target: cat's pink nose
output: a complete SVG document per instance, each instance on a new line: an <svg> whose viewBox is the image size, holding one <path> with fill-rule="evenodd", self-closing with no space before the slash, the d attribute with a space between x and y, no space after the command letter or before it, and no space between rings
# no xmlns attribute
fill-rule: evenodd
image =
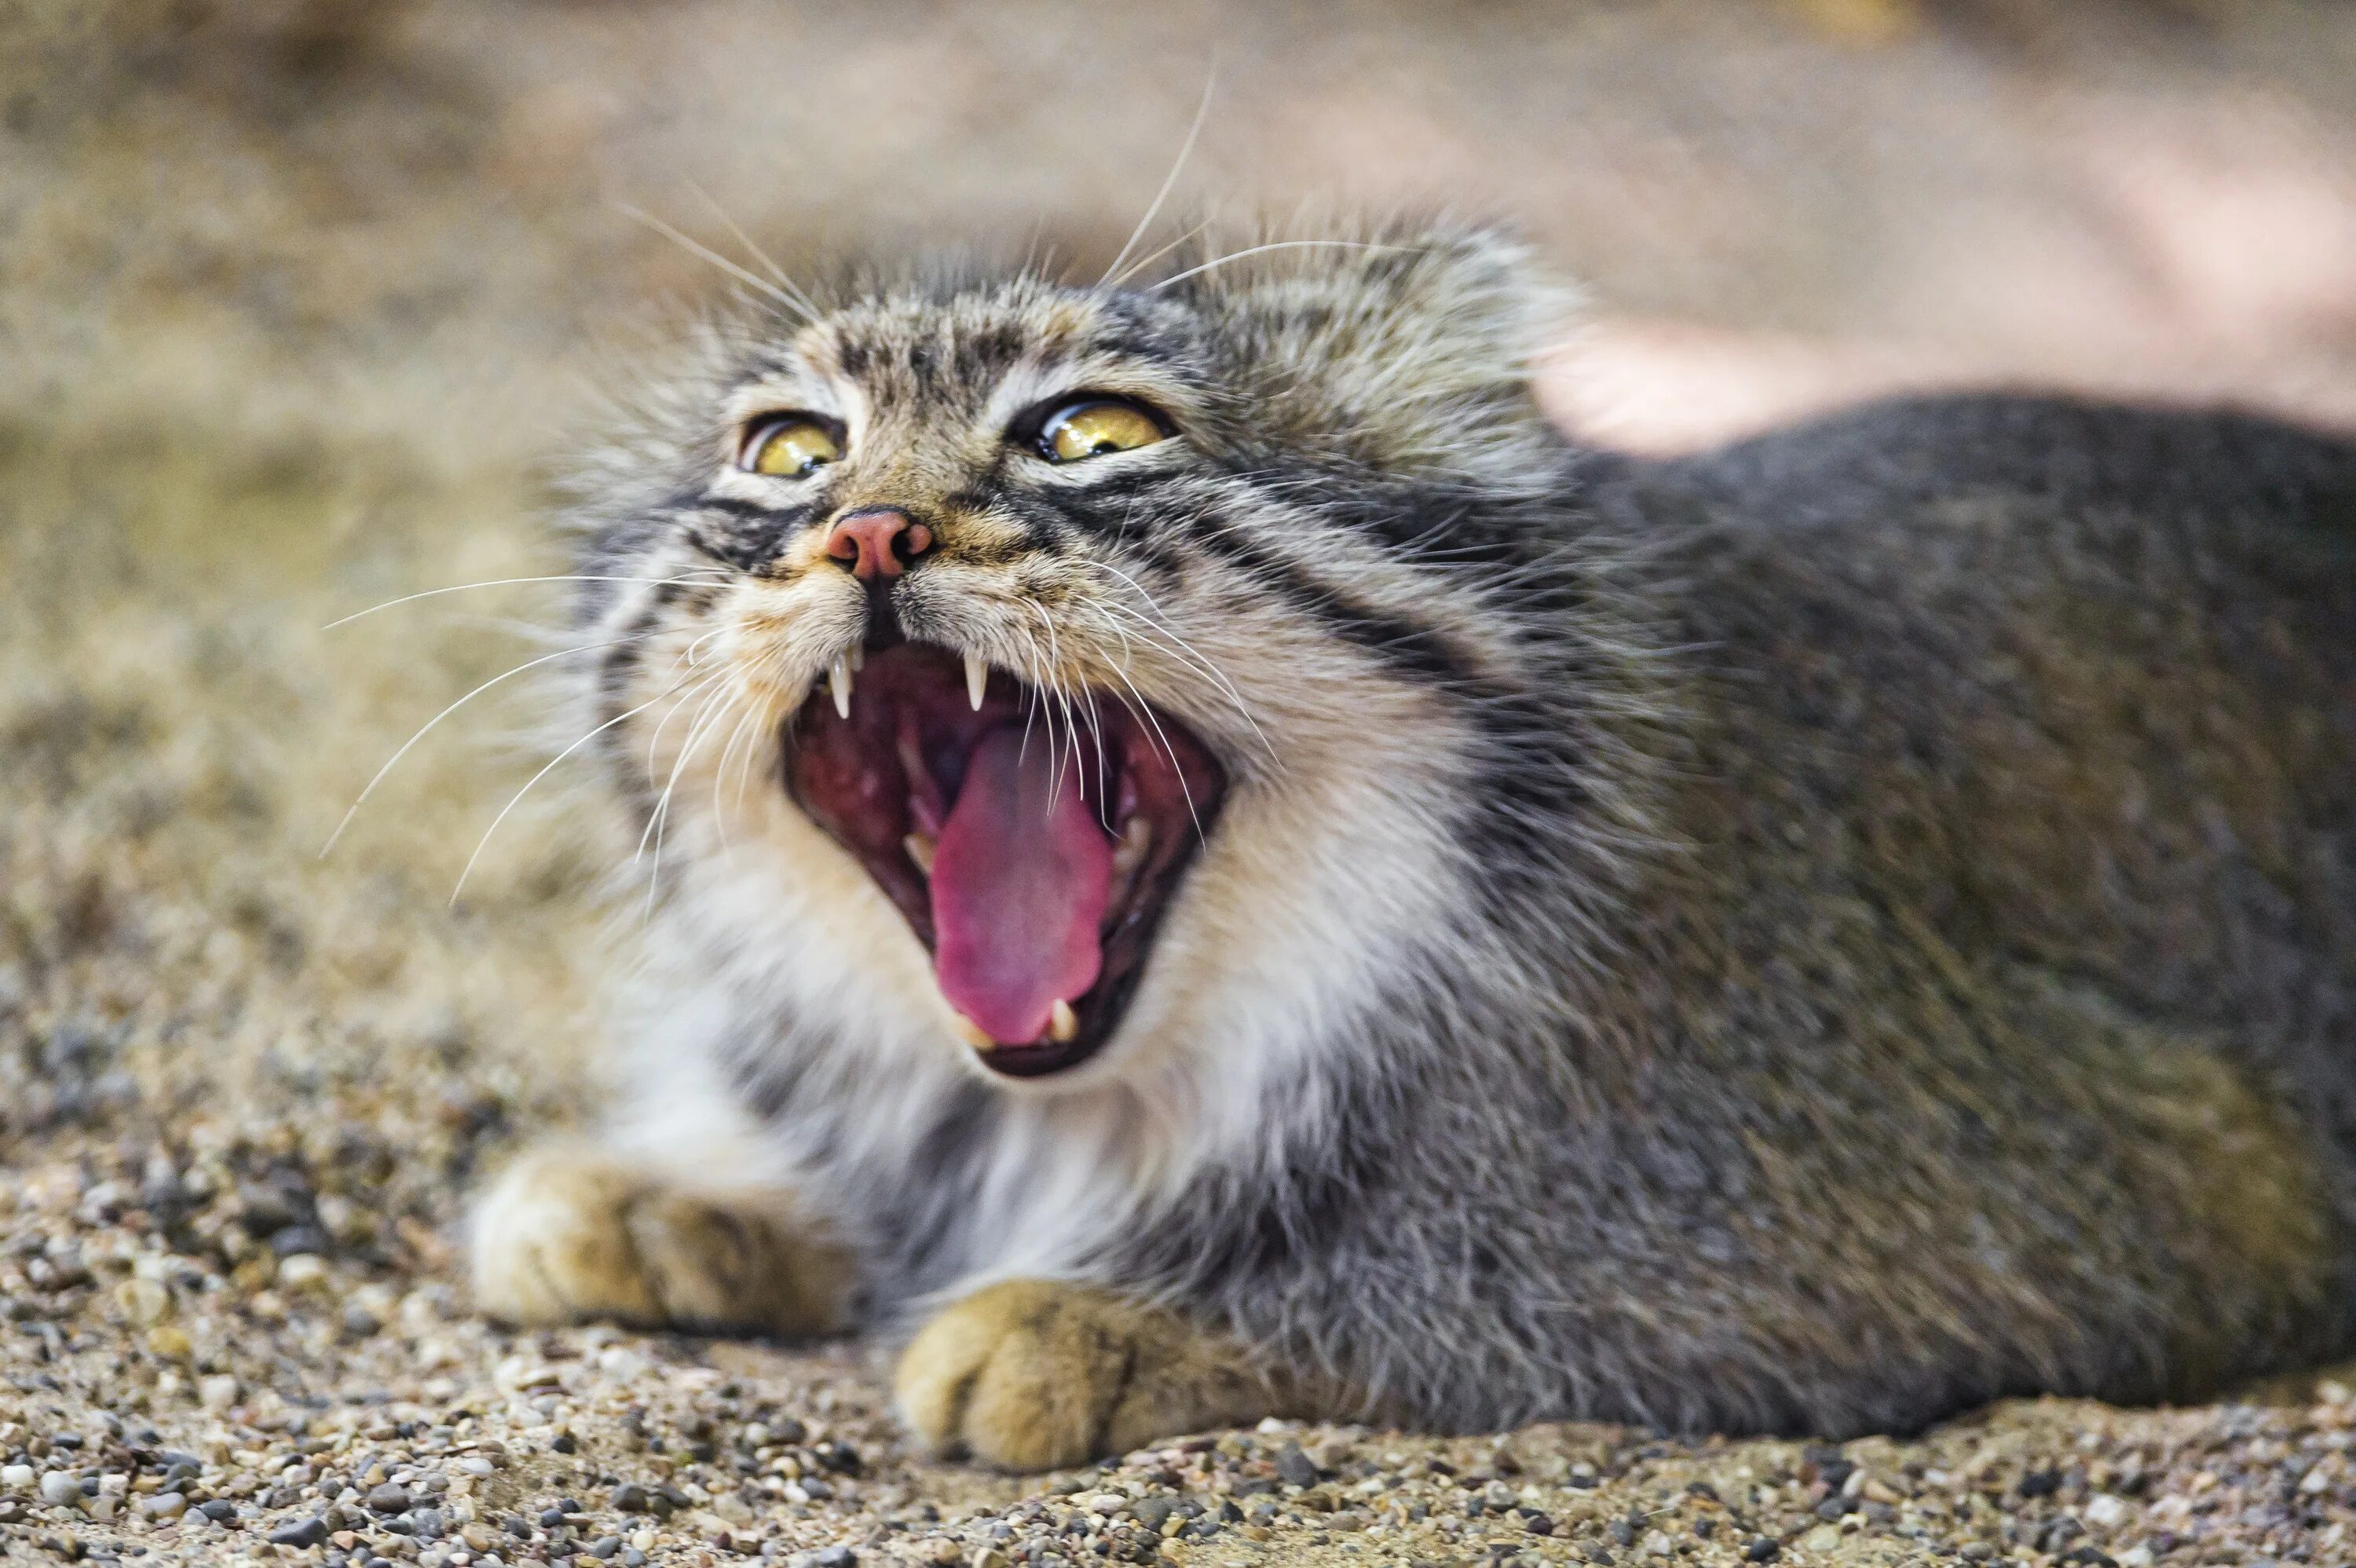
<svg viewBox="0 0 2356 1568"><path fill-rule="evenodd" d="M840 517L829 533L825 549L830 556L847 564L856 577L864 580L898 576L909 562L931 547L934 537L926 526L913 521L905 513L892 507L873 506Z"/></svg>

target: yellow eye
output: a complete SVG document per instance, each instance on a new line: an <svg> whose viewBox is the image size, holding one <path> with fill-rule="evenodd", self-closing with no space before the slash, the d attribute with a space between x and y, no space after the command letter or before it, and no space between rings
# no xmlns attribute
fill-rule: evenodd
<svg viewBox="0 0 2356 1568"><path fill-rule="evenodd" d="M1165 439L1168 432L1152 414L1132 402L1098 398L1072 403L1052 414L1042 427L1039 441L1041 453L1054 462L1065 463L1152 444Z"/></svg>
<svg viewBox="0 0 2356 1568"><path fill-rule="evenodd" d="M773 418L753 425L741 449L739 466L746 471L768 476L794 477L807 475L821 465L840 460L841 449L834 434L825 424L806 416L794 415Z"/></svg>

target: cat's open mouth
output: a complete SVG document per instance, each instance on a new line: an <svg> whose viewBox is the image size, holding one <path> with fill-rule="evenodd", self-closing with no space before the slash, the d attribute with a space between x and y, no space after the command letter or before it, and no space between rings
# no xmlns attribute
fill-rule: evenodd
<svg viewBox="0 0 2356 1568"><path fill-rule="evenodd" d="M867 655L854 679L819 688L787 727L786 784L803 811L862 861L933 955L936 978L981 1061L1007 1076L1035 1077L1068 1069L1091 1056L1115 1031L1141 976L1162 910L1211 827L1225 788L1224 773L1206 747L1173 717L1099 693L1076 694L1071 709L1000 671L973 685L962 660L937 647L905 643Z"/></svg>

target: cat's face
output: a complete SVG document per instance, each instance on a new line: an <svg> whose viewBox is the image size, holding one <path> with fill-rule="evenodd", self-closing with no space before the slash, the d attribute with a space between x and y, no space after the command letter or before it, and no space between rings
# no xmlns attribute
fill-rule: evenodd
<svg viewBox="0 0 2356 1568"><path fill-rule="evenodd" d="M1509 252L1486 238L1452 233L1289 250L1156 288L1102 291L1028 279L887 284L726 333L587 485L588 572L616 580L591 594L600 739L660 851L667 894L849 1049L959 1058L998 1081L1086 1084L1190 1051L1249 1054L1260 1067L1380 991L1385 967L1448 921L1468 869L1451 803L1483 786L1480 723L1465 703L1515 660L1479 563L1519 558L1483 507L1542 491L1560 450L1530 405L1522 362L1535 327Z"/></svg>

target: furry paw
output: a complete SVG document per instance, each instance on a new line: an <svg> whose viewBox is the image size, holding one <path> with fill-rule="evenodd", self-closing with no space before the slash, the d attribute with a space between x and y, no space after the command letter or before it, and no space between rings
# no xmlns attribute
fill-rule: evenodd
<svg viewBox="0 0 2356 1568"><path fill-rule="evenodd" d="M793 1226L781 1194L697 1195L667 1185L651 1173L581 1145L537 1148L512 1164L478 1203L472 1224L471 1251L477 1301L489 1316L524 1326L605 1317L635 1326L756 1330L798 1337L837 1328L851 1274L847 1253Z"/></svg>
<svg viewBox="0 0 2356 1568"><path fill-rule="evenodd" d="M1100 1290L1051 1282L1013 1281L989 1287L949 1306L923 1328L902 1357L894 1381L904 1416L918 1436L938 1453L962 1453L1000 1468L1025 1472L1070 1466L1178 1434L1259 1419L1275 1412L1275 1390L1237 1350L1163 1311L1134 1305Z"/></svg>

